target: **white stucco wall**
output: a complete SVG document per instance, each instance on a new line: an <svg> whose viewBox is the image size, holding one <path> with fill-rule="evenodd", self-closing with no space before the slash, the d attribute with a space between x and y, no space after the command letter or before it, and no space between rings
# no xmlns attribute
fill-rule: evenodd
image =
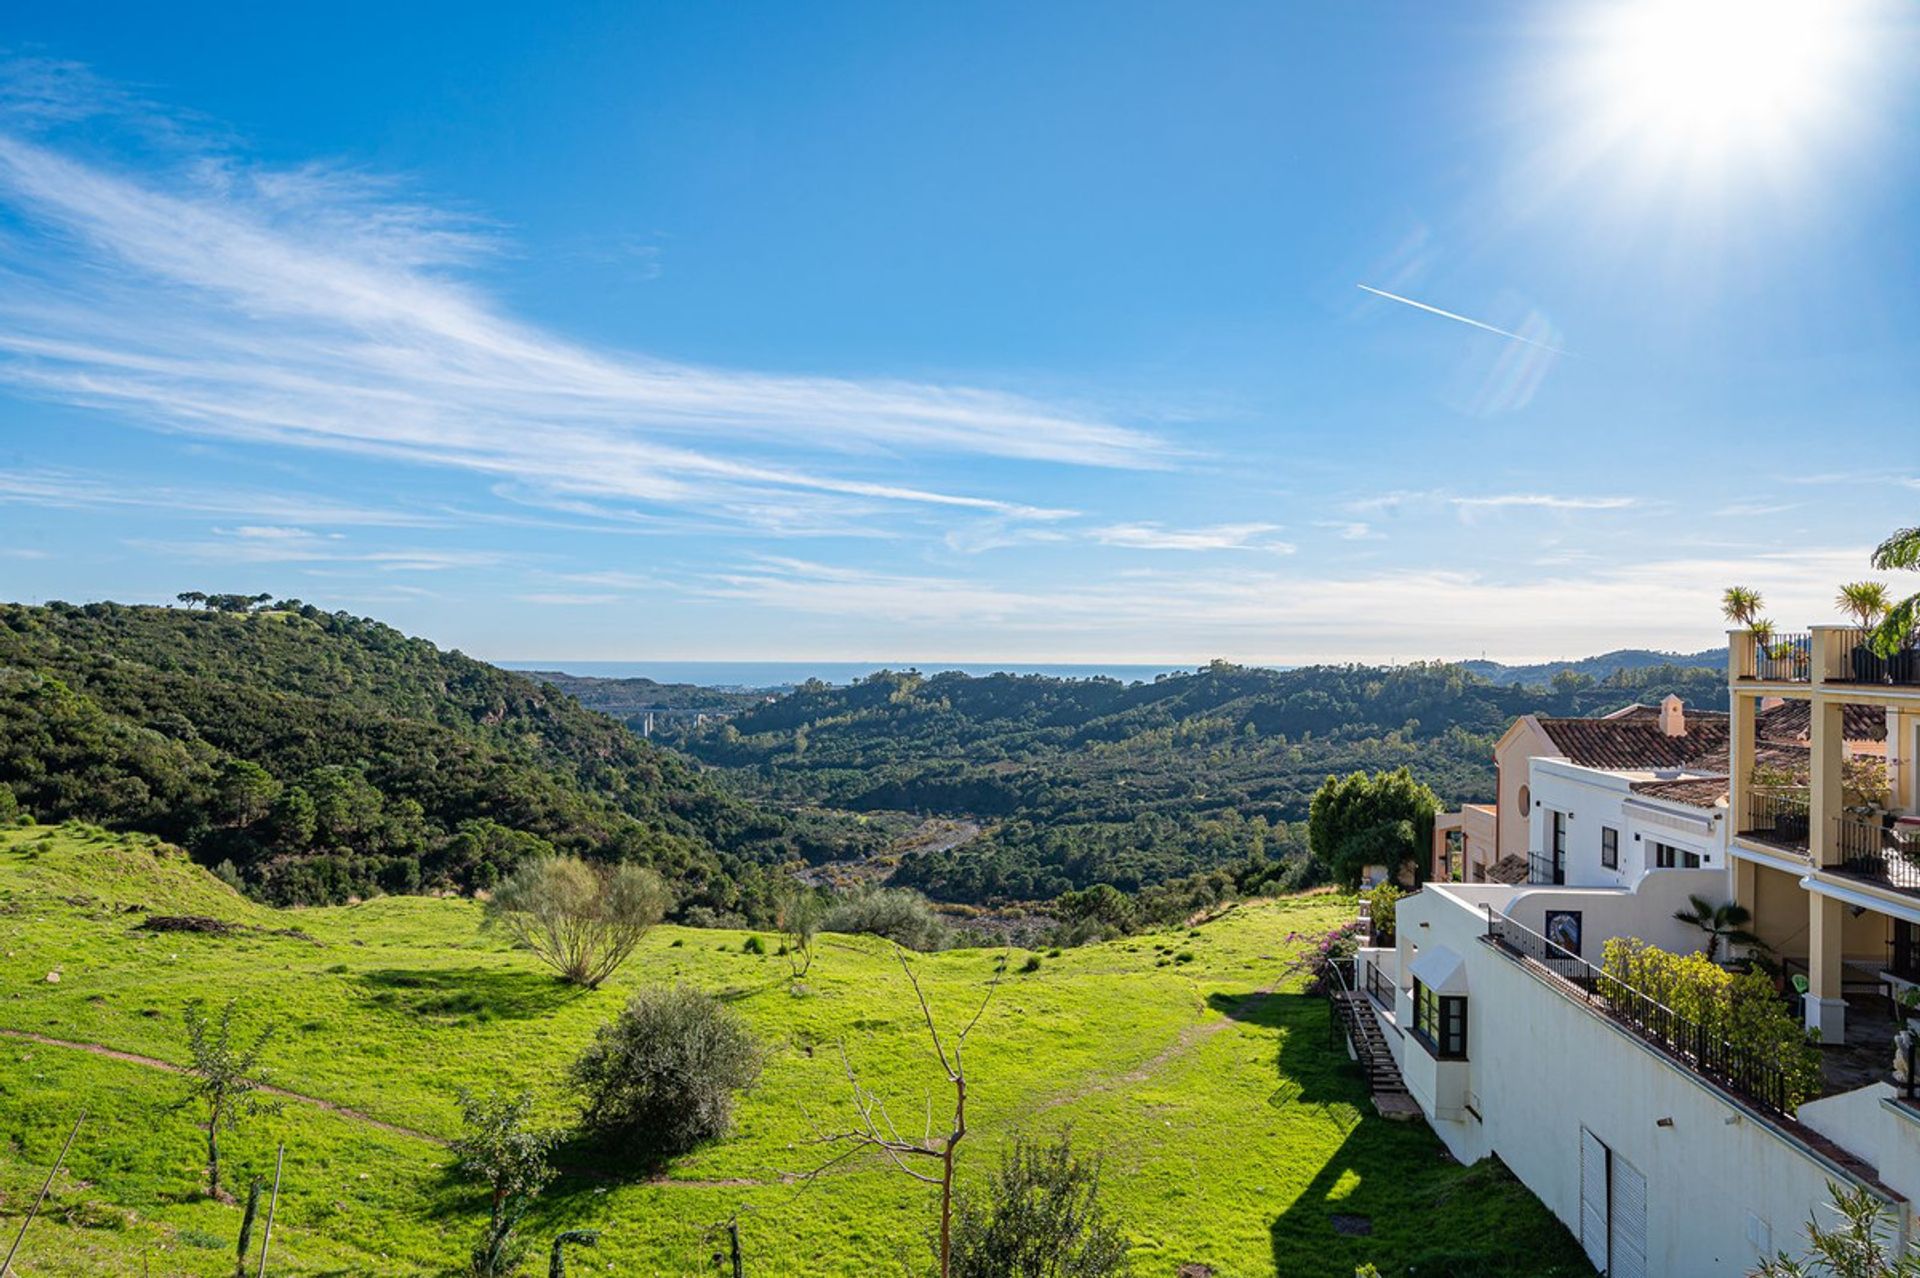
<svg viewBox="0 0 1920 1278"><path fill-rule="evenodd" d="M1551 821L1553 812L1567 813L1567 885L1633 887L1643 875L1655 868L1653 844L1657 841L1698 854L1704 868L1725 869L1730 832L1725 816L1716 821L1705 810L1658 803L1632 791L1634 781L1652 779L1653 774L1618 773L1583 767L1560 759L1533 759L1530 765L1532 808L1529 818L1529 851L1548 855L1552 848ZM1603 827L1618 831L1618 866L1610 869L1603 864ZM1665 813L1650 810L1665 807Z"/></svg>
<svg viewBox="0 0 1920 1278"><path fill-rule="evenodd" d="M1448 1149L1467 1162L1496 1153L1569 1228L1579 1233L1581 1129L1585 1127L1647 1178L1648 1273L1676 1278L1744 1274L1767 1249L1794 1248L1809 1211L1827 1199L1826 1186L1839 1172L1595 1012L1540 980L1531 969L1483 943L1484 915L1447 889L1433 887L1399 904L1403 971L1409 945L1444 945L1462 956L1468 972L1468 1060L1463 1068L1465 1103L1457 1120L1434 1112L1442 1079L1418 1043L1407 1040L1405 1077ZM1547 899L1515 899L1522 913ZM1835 1124L1853 1124L1851 1111Z"/></svg>

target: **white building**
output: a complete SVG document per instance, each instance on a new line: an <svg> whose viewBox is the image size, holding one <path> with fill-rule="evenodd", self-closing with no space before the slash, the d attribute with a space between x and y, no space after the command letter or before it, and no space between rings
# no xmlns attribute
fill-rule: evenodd
<svg viewBox="0 0 1920 1278"><path fill-rule="evenodd" d="M1920 850L1891 815L1873 817L1871 846L1852 828L1868 818L1845 812L1841 779L1849 755L1920 758L1920 684L1793 686L1754 677L1755 653L1734 641L1733 712L1685 725L1678 703L1609 720L1533 720L1544 746L1530 757L1522 793L1531 883L1435 883L1399 902L1394 948L1362 950L1356 971L1412 1097L1452 1153L1467 1163L1496 1155L1578 1236L1597 1269L1610 1275L1746 1275L1763 1257L1800 1249L1805 1222L1827 1202L1829 1183L1863 1186L1884 1204L1903 1242L1915 1229L1910 1199L1920 1195L1920 1108L1893 1079L1891 993L1920 968ZM1607 938L1632 936L1675 953L1702 950L1705 933L1673 917L1694 897L1745 904L1775 955L1801 980L1806 1020L1823 1033L1824 1094L1789 1108L1780 1079L1726 1044L1705 1041L1656 1004L1598 998L1593 976ZM1913 769L1896 767L1887 809L1920 810ZM1817 652L1847 648L1844 638L1815 637Z"/></svg>

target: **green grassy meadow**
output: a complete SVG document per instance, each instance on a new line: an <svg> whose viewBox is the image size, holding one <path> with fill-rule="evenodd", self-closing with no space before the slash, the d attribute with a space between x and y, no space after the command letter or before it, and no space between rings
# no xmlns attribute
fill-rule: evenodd
<svg viewBox="0 0 1920 1278"><path fill-rule="evenodd" d="M231 1185L270 1170L276 1141L287 1142L286 1183L275 1229L274 1274L403 1275L456 1273L478 1233L484 1202L446 1172L457 1087L532 1087L553 1122L570 1117L563 1068L636 986L683 980L731 1002L767 1045L766 1072L740 1105L735 1134L646 1179L574 1150L528 1226L538 1239L568 1227L604 1230L599 1250L578 1253L571 1273L714 1274L715 1224L740 1212L749 1275L898 1274L902 1248L920 1260L932 1206L928 1191L870 1159L806 1180L833 1153L813 1143L817 1128L844 1127L852 1114L842 1054L906 1125L931 1099L937 1124L951 1101L891 947L870 938L823 937L815 967L795 990L783 957L744 952L748 933L659 927L606 989L574 992L481 925L473 902L400 896L335 908L276 911L246 901L168 847L73 826L0 832L0 1027L175 1062L185 1059L182 1003L238 996L246 1027L277 1023L272 1083L359 1113L297 1101L223 1139ZM1572 1238L1497 1166L1457 1167L1423 1126L1376 1118L1355 1070L1329 1041L1326 1007L1287 976L1297 941L1352 915L1350 899L1318 896L1243 905L1209 924L1048 955L1029 973L1020 951L968 1046L972 1133L960 1149L968 1174L985 1174L1010 1133L1071 1127L1078 1147L1103 1155L1105 1200L1136 1242L1136 1273L1170 1277L1187 1264L1221 1275L1346 1275L1369 1259L1386 1274L1587 1274ZM54 1194L14 1265L17 1275L230 1275L240 1209L199 1196L204 1138L188 1112L172 1109L183 1083L156 1067L0 1035L0 1248L11 1236L77 1111L90 1114ZM944 1024L971 1014L1004 954L963 949L912 959ZM246 927L236 935L148 934L135 926L150 912L208 914ZM1367 1218L1370 1236L1338 1232L1334 1216Z"/></svg>

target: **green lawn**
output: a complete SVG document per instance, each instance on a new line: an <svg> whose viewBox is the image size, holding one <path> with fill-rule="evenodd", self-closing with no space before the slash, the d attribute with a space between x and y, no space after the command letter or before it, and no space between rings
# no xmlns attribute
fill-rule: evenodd
<svg viewBox="0 0 1920 1278"><path fill-rule="evenodd" d="M563 1067L635 986L681 979L730 1001L768 1045L768 1063L729 1140L677 1161L656 1182L593 1170L586 1155L550 1190L530 1227L542 1238L569 1226L603 1229L601 1249L580 1255L575 1272L712 1274L711 1225L741 1211L751 1275L898 1273L897 1252L918 1247L932 1207L924 1189L868 1160L808 1182L797 1178L829 1157L811 1139L850 1116L842 1053L900 1117L946 1101L906 980L886 947L868 938L827 937L803 990L793 990L784 958L743 953L744 933L660 927L607 989L573 993L488 931L472 902L394 897L331 910L273 911L246 902L166 848L65 827L0 833L0 1026L177 1062L185 1056L180 1009L188 997L239 997L247 1025L275 1023L274 1082L424 1135L402 1134L297 1101L227 1139L232 1180L270 1167L276 1141L287 1142L287 1185L276 1227L276 1274L452 1273L476 1235L482 1203L445 1173L447 1155L432 1139L454 1135L457 1087L533 1087L553 1121L568 1117ZM1326 1007L1289 981L1264 1001L1253 994L1285 976L1296 946L1288 940L1351 916L1351 900L1321 897L1251 904L1205 926L1068 951L1020 974L1021 953L969 1045L973 1133L961 1149L969 1173L984 1172L1009 1133L1072 1127L1077 1145L1103 1155L1108 1203L1136 1242L1137 1273L1166 1276L1193 1262L1225 1275L1345 1274L1367 1259L1387 1273L1589 1273L1567 1233L1497 1167L1457 1168L1423 1127L1375 1118L1352 1066L1329 1044ZM197 1196L202 1138L188 1113L170 1110L181 1081L150 1067L14 1038L0 1038L0 1229L8 1239L77 1110L90 1113L46 1216L33 1227L16 1267L18 1274L230 1274L239 1210ZM996 951L956 951L912 960L943 1020L970 1013L1002 956ZM148 911L213 915L253 929L238 935L147 934L135 928ZM1335 1214L1370 1220L1370 1237L1336 1232Z"/></svg>

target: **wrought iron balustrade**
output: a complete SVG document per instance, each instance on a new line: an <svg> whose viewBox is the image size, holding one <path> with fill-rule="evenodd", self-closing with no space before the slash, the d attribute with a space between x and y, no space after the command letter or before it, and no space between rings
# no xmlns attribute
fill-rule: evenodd
<svg viewBox="0 0 1920 1278"><path fill-rule="evenodd" d="M1787 1071L1765 1053L1734 1044L1530 929L1488 909L1487 942L1514 959L1537 964L1558 979L1551 983L1567 997L1592 1006L1675 1061L1767 1112L1791 1119L1791 1084Z"/></svg>

